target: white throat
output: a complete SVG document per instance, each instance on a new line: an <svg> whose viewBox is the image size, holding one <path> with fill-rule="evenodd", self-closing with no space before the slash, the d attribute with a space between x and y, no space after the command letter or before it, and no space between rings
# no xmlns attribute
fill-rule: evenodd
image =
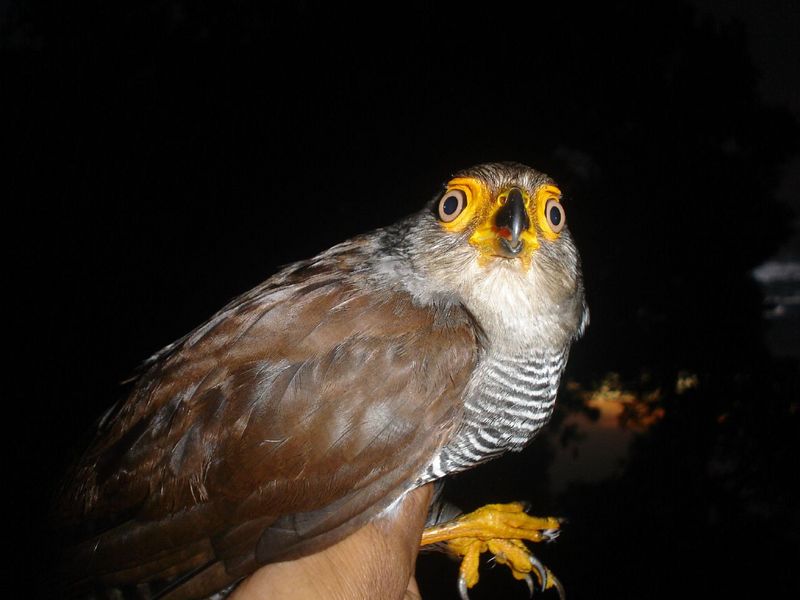
<svg viewBox="0 0 800 600"><path fill-rule="evenodd" d="M558 307L547 294L548 287L539 275L535 265L523 272L516 261L498 261L486 268L474 262L461 273L461 294L465 305L476 318L486 334L491 350L508 355L517 355L534 350L543 350L553 347L555 342L560 345L560 320L557 313Z"/></svg>

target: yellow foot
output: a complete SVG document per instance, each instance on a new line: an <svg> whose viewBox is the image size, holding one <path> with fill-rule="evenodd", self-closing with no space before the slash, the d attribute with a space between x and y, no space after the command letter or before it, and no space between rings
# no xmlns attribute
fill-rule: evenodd
<svg viewBox="0 0 800 600"><path fill-rule="evenodd" d="M524 503L515 502L507 504L490 504L443 524L426 529L423 533L421 546L443 543L449 552L462 558L459 580L459 589L462 599L468 600L467 589L472 588L479 580L478 569L480 553L491 552L496 563L508 565L514 577L526 581L532 596L534 588L531 572L535 573L541 589L555 588L560 597L564 598L563 587L553 574L532 555L522 540L537 542L553 540L557 537L560 523L558 519L551 517L540 518L526 515Z"/></svg>

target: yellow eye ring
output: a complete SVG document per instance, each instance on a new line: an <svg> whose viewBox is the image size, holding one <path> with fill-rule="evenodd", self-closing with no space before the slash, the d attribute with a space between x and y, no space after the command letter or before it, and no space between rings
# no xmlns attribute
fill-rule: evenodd
<svg viewBox="0 0 800 600"><path fill-rule="evenodd" d="M459 177L450 180L447 184L444 192L433 205L433 214L439 223L445 230L453 232L462 232L474 219L477 211L485 204L488 193L483 184L477 179L465 177ZM452 201L448 197L453 197Z"/></svg>
<svg viewBox="0 0 800 600"><path fill-rule="evenodd" d="M556 199L552 198L546 201L544 212L544 218L547 225L553 233L559 234L566 222L566 217L564 209Z"/></svg>
<svg viewBox="0 0 800 600"><path fill-rule="evenodd" d="M449 223L455 220L463 211L467 205L467 194L462 189L448 189L438 202L438 206L437 213L440 220L445 223Z"/></svg>
<svg viewBox="0 0 800 600"><path fill-rule="evenodd" d="M554 241L559 237L560 232L564 229L566 222L566 217L564 209L560 203L561 191L556 187L552 185L546 184L536 190L534 200L538 225L542 234L547 240Z"/></svg>

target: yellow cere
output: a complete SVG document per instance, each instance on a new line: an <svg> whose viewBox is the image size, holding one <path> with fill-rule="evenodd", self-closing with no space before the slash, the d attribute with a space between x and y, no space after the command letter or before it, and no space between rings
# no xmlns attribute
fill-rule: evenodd
<svg viewBox="0 0 800 600"><path fill-rule="evenodd" d="M505 190L492 199L489 190L483 182L475 178L459 177L448 181L447 190L460 190L465 193L467 201L465 209L451 222L440 222L440 226L446 230L454 232L461 232L474 223L476 227L468 240L481 252L481 261L490 261L497 255L498 231L494 224L494 215L505 202L509 190ZM536 190L533 199L523 189L523 194L532 226L521 234L521 238L525 244L525 248L519 256L524 270L530 266L532 254L541 244L537 238L535 222L547 240L556 240L559 236L551 230L545 218L545 205L550 198L560 200L561 191L553 185L543 185Z"/></svg>
<svg viewBox="0 0 800 600"><path fill-rule="evenodd" d="M559 202L562 194L558 188L552 185L544 185L536 190L535 199L536 213L539 227L546 239L553 241L559 237L558 233L553 232L547 222L545 211L546 205L549 200L553 199Z"/></svg>

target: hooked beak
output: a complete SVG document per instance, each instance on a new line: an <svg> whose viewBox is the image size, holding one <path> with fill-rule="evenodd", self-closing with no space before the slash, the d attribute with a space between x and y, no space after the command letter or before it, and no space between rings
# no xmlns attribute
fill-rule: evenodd
<svg viewBox="0 0 800 600"><path fill-rule="evenodd" d="M508 193L506 202L496 213L494 219L494 228L499 241L498 250L501 255L508 258L513 258L519 255L525 245L521 235L530 227L530 221L528 217L522 192L517 188L512 188Z"/></svg>

